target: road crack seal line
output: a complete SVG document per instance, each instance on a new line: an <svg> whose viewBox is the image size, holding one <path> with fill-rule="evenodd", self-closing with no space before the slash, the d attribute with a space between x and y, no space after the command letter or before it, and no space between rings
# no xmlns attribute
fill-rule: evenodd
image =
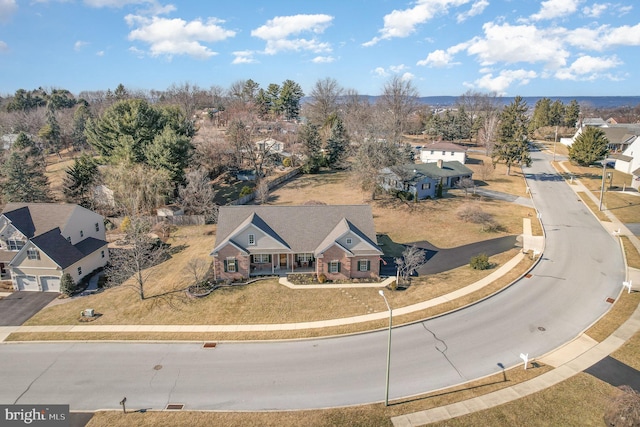
<svg viewBox="0 0 640 427"><path fill-rule="evenodd" d="M34 378L24 391L17 397L13 404L16 405L21 398L29 391L32 385L48 372L49 369L58 361L58 357L57 357L35 378ZM67 352L67 351L75 346L75 344L71 346L66 350L63 352Z"/></svg>
<svg viewBox="0 0 640 427"><path fill-rule="evenodd" d="M422 325L426 331L427 331L432 334L433 338L437 341L439 341L444 347L444 349L442 349L438 348L438 344L434 346L437 351L439 351L451 366L458 374L461 378L466 379L453 363L451 361L446 354L445 354L448 349L448 347L445 341L441 339L423 323L422 324Z"/></svg>
<svg viewBox="0 0 640 427"><path fill-rule="evenodd" d="M170 404L172 395L174 391L177 386L178 381L180 377L180 373L181 373L180 369L178 369L177 376L171 389L169 392L167 402L165 406L169 405Z"/></svg>

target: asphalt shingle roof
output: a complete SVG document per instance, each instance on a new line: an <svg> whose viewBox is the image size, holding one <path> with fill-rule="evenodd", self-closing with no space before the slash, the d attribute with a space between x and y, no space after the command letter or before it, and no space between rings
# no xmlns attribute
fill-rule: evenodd
<svg viewBox="0 0 640 427"><path fill-rule="evenodd" d="M375 230L371 208L367 205L329 205L297 206L251 206L224 206L219 209L217 236L214 252L222 245L226 244L234 234L245 226L248 220L257 225L263 222L261 229L287 247L294 253L312 253L328 238L337 238L345 232L350 230L363 239L370 245L377 249ZM246 249L246 245L238 245Z"/></svg>

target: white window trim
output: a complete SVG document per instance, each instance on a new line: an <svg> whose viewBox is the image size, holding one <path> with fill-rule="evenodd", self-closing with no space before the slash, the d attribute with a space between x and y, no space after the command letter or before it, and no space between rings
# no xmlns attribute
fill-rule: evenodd
<svg viewBox="0 0 640 427"><path fill-rule="evenodd" d="M346 243L347 245L351 245L352 243L352 238L348 237L350 238L346 238Z"/></svg>
<svg viewBox="0 0 640 427"><path fill-rule="evenodd" d="M254 253L253 258L254 263L259 264L265 264L269 263L269 254L255 254Z"/></svg>
<svg viewBox="0 0 640 427"><path fill-rule="evenodd" d="M232 273L236 273L235 262L236 261L235 257L228 257L227 259L226 257L227 271L227 272Z"/></svg>
<svg viewBox="0 0 640 427"><path fill-rule="evenodd" d="M339 273L339 261L335 260L331 261L330 260L328 267L328 272L331 273Z"/></svg>
<svg viewBox="0 0 640 427"><path fill-rule="evenodd" d="M15 239L11 239L7 241L7 246L9 251L20 251L25 244L25 241Z"/></svg>
<svg viewBox="0 0 640 427"><path fill-rule="evenodd" d="M38 250L34 248L31 248L27 250L27 256L29 260L40 260L40 254Z"/></svg>
<svg viewBox="0 0 640 427"><path fill-rule="evenodd" d="M358 271L362 272L367 271L369 271L368 265L369 267L369 261L367 260L359 260L358 263Z"/></svg>
<svg viewBox="0 0 640 427"><path fill-rule="evenodd" d="M253 246L257 245L256 244L255 239L255 234L248 234L248 245Z"/></svg>

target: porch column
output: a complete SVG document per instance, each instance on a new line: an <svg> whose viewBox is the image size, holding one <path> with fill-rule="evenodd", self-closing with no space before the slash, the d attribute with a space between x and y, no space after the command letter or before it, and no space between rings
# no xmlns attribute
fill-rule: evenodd
<svg viewBox="0 0 640 427"><path fill-rule="evenodd" d="M271 257L272 261L271 262L272 271L272 275L275 274L275 259L277 254L272 254ZM279 254L278 256L278 261L279 259Z"/></svg>

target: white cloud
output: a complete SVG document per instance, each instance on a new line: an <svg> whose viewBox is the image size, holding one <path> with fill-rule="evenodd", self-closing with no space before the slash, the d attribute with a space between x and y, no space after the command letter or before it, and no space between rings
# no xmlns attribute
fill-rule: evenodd
<svg viewBox="0 0 640 427"><path fill-rule="evenodd" d="M444 50L439 49L429 53L426 59L418 61L417 65L433 67L438 68L442 68L451 65L453 57L448 52Z"/></svg>
<svg viewBox="0 0 640 427"><path fill-rule="evenodd" d="M486 0L477 0L468 11L461 13L457 15L457 22L459 23L463 22L469 18L481 14L484 10L490 3Z"/></svg>
<svg viewBox="0 0 640 427"><path fill-rule="evenodd" d="M622 63L615 55L610 57L594 57L586 55L577 59L567 68L560 69L556 72L555 77L561 80L595 80L596 78L603 77L602 73L618 66L622 64Z"/></svg>
<svg viewBox="0 0 640 427"><path fill-rule="evenodd" d="M245 64L256 63L258 62L254 57L255 52L246 50L244 51L234 51L233 54L235 57L231 64Z"/></svg>
<svg viewBox="0 0 640 427"><path fill-rule="evenodd" d="M299 14L301 15L283 16L276 17L270 20L264 25L251 31L252 36L257 37L266 41L264 53L271 55L285 51L299 51L303 50L310 51L317 53L322 52L331 52L331 47L329 43L321 42L314 37L310 39L300 38L294 38L303 33L310 33L314 35L322 34L327 27L331 25L333 17L329 15L319 14L311 15Z"/></svg>
<svg viewBox="0 0 640 427"><path fill-rule="evenodd" d="M224 21L214 18L210 18L205 22L198 19L188 22L181 19L171 19L156 17L149 18L138 15L128 15L124 18L129 25L138 27L130 32L128 38L133 41L141 41L150 45L149 49L151 56L159 56L166 55L170 57L174 55L186 55L203 59L217 54L203 44L217 42L235 36L235 31L227 30L220 26Z"/></svg>
<svg viewBox="0 0 640 427"><path fill-rule="evenodd" d="M403 64L399 64L401 65L393 65L389 67L389 70L393 73L398 74L403 71L407 69L409 67L407 67Z"/></svg>
<svg viewBox="0 0 640 427"><path fill-rule="evenodd" d="M484 38L477 37L468 42L467 52L471 55L477 55L483 65L491 65L498 62L511 63L523 62L532 63L542 62L557 68L565 65L569 52L565 49L561 38L562 30L553 28L539 29L532 25L516 25L504 24L498 25L490 22L483 25L485 34Z"/></svg>
<svg viewBox="0 0 640 427"><path fill-rule="evenodd" d="M335 61L335 58L331 56L318 56L312 59L313 64L314 63L331 63Z"/></svg>
<svg viewBox="0 0 640 427"><path fill-rule="evenodd" d="M389 75L386 70L382 67L377 67L371 72L374 74L380 77L386 77Z"/></svg>
<svg viewBox="0 0 640 427"><path fill-rule="evenodd" d="M595 2L594 4L585 6L582 10L582 13L587 16L592 18L596 18L600 16L611 6L610 3L604 3L600 4Z"/></svg>
<svg viewBox="0 0 640 427"><path fill-rule="evenodd" d="M383 28L378 31L380 35L367 42L363 43L363 46L373 46L382 40L399 37L401 38L406 37L414 33L417 26L426 22L434 18L437 14L446 13L450 7L457 7L471 2L471 0L418 0L413 8L401 10L394 10L390 13L384 16L383 20L384 24Z"/></svg>
<svg viewBox="0 0 640 427"><path fill-rule="evenodd" d="M610 49L615 46L640 46L640 23L632 27L627 25L612 28L606 24L596 28L580 28L573 30L567 32L566 39L567 43L582 49L601 51Z"/></svg>
<svg viewBox="0 0 640 427"><path fill-rule="evenodd" d="M9 47L8 47L7 43L1 40L0 41L0 53L4 53L9 51Z"/></svg>
<svg viewBox="0 0 640 427"><path fill-rule="evenodd" d="M0 23L5 23L9 21L11 17L17 10L18 6L15 0L0 0Z"/></svg>
<svg viewBox="0 0 640 427"><path fill-rule="evenodd" d="M412 80L415 76L415 75L409 72L406 72L400 76L400 79L403 81L408 81Z"/></svg>
<svg viewBox="0 0 640 427"><path fill-rule="evenodd" d="M583 0L548 0L542 2L540 11L538 13L531 15L531 19L536 21L541 20L547 20L569 15L577 11L578 4Z"/></svg>
<svg viewBox="0 0 640 427"><path fill-rule="evenodd" d="M101 51L97 51L96 54L96 56L102 57L106 54L105 53L102 49Z"/></svg>
<svg viewBox="0 0 640 427"><path fill-rule="evenodd" d="M518 70L504 70L500 71L499 75L495 76L491 73L485 75L474 82L474 86L491 92L495 92L501 95L505 94L506 89L514 83L518 83L521 85L525 85L529 83L531 79L538 77L536 73L537 72L520 69Z"/></svg>
<svg viewBox="0 0 640 427"><path fill-rule="evenodd" d="M89 44L88 42L79 40L74 43L74 49L75 51L79 51Z"/></svg>

